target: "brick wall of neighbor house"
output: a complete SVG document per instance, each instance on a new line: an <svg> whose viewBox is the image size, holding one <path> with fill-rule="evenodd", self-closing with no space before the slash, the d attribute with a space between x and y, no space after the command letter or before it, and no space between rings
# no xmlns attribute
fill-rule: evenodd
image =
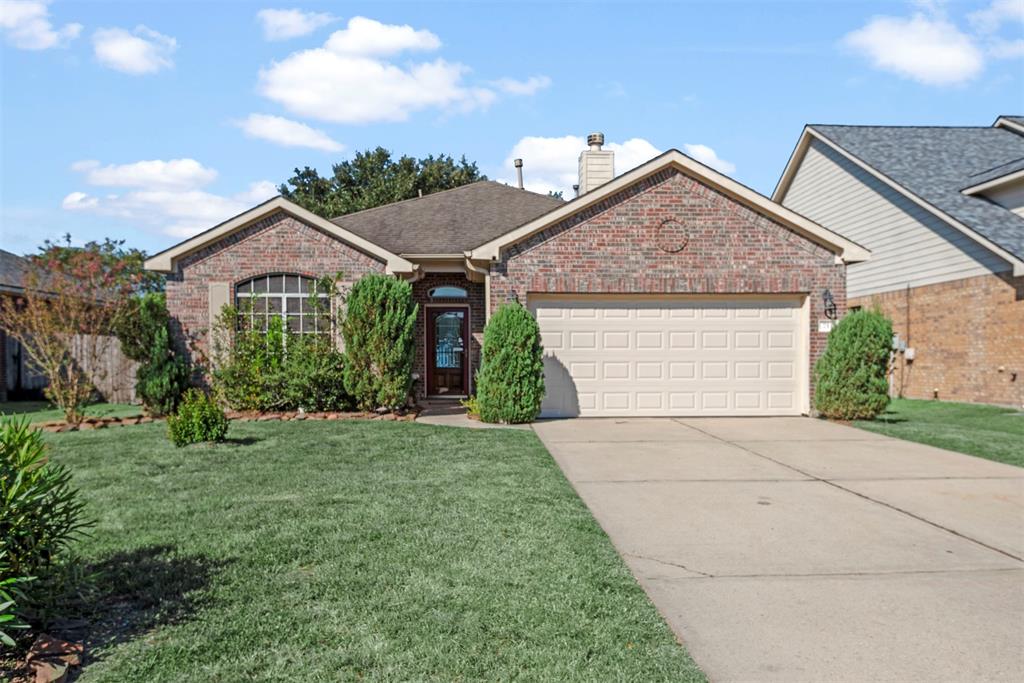
<svg viewBox="0 0 1024 683"><path fill-rule="evenodd" d="M849 304L869 308L876 305L893 321L895 331L915 349L915 359L908 364L900 354L894 373L894 389L906 397L988 403L1024 406L1024 277L1013 278L1007 275L986 275L857 298Z"/></svg>
<svg viewBox="0 0 1024 683"><path fill-rule="evenodd" d="M385 272L384 263L293 217L281 212L264 218L240 231L181 260L175 273L168 277L167 286L168 309L175 327L176 341L183 346L190 340L195 340L199 348L206 352L206 334L209 328L209 283L228 283L232 285L230 300L234 300L234 284L255 276L272 273L289 273L315 277L342 273L342 282L353 282L368 272Z"/></svg>
<svg viewBox="0 0 1024 683"><path fill-rule="evenodd" d="M831 252L691 178L668 169L613 196L507 250L491 272L491 302L492 308L516 295L525 306L531 292L558 293L698 294L803 293L810 295L810 350L812 366L825 348L827 333L818 333L818 322L824 319L822 292L831 289L840 316L845 312L845 265L837 264ZM683 227L660 232L662 222L671 217ZM662 249L659 243L674 249L685 239L685 247L674 253Z"/></svg>
<svg viewBox="0 0 1024 683"><path fill-rule="evenodd" d="M483 331L486 319L485 300L485 291L483 283L469 282L462 273L427 273L422 279L413 283L413 291L414 297L420 308L415 331L416 345L416 354L414 364L414 371L420 378L416 385L416 397L423 399L426 394L426 336L425 332L426 316L426 306L434 304L468 305L470 309L470 383L472 388L475 373L479 367ZM428 294L432 288L447 285L461 287L467 290L468 299L431 299Z"/></svg>

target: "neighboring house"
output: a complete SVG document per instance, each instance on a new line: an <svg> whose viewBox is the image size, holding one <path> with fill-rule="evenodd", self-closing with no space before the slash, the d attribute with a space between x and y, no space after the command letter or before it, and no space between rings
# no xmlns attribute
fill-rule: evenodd
<svg viewBox="0 0 1024 683"><path fill-rule="evenodd" d="M46 376L34 370L22 346L17 340L10 338L4 329L0 326L0 401L31 398L41 398L43 389L49 384ZM27 260L8 251L0 250L0 296L5 304L13 304L17 297L24 292L26 277L29 269Z"/></svg>
<svg viewBox="0 0 1024 683"><path fill-rule="evenodd" d="M1024 405L1024 117L1005 116L989 127L910 127L807 125L773 195L775 201L872 250L872 260L849 267L847 285L848 305L862 307L877 306L893 320L895 331L908 350L899 354L893 377L894 390L907 397Z"/></svg>
<svg viewBox="0 0 1024 683"><path fill-rule="evenodd" d="M485 320L503 302L518 300L537 316L545 346L546 416L694 415L796 415L809 412L812 393L810 366L825 348L826 299L844 311L846 264L867 259L868 251L673 149L614 179L612 152L602 149L603 135L594 134L580 157L580 195L569 202L486 181L325 221L279 196L148 259L147 268L168 274L168 308L180 327L179 341L195 335L202 347L211 320L225 304L259 297L270 312L286 315L293 330L313 328L303 315L302 300L311 278L341 272L348 283L371 271L408 279L420 308L415 371L419 398L472 394Z"/></svg>
<svg viewBox="0 0 1024 683"><path fill-rule="evenodd" d="M113 336L102 338L95 361L99 366L90 366L93 355L85 349L92 348L84 341L90 338L79 335L72 341L72 356L93 382L98 399L117 403L131 403L136 401L135 383L138 364L124 356L118 340ZM36 367L23 345L0 327L0 347L3 351L0 361L0 401L43 398L45 389L49 384L49 378ZM13 304L28 286L30 267L28 259L0 249L0 296L6 304Z"/></svg>

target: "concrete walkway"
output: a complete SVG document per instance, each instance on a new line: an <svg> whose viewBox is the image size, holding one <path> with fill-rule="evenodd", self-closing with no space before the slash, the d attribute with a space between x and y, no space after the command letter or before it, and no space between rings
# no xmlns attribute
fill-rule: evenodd
<svg viewBox="0 0 1024 683"><path fill-rule="evenodd" d="M622 419L545 421L534 428L610 537L656 606L712 681L1024 681L1024 469L806 418L712 419Z"/></svg>

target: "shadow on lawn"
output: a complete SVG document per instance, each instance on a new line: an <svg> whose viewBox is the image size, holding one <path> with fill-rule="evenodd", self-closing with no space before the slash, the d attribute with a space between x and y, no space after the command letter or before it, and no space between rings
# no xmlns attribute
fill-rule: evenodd
<svg viewBox="0 0 1024 683"><path fill-rule="evenodd" d="M129 551L116 553L98 561L65 568L63 580L68 587L59 603L53 605L53 612L60 614L47 625L48 632L65 639L84 641L86 652L86 663L100 659L111 646L134 639L158 627L178 623L186 619L202 606L205 591L213 578L228 563L198 555L180 556L171 545L145 547Z"/></svg>

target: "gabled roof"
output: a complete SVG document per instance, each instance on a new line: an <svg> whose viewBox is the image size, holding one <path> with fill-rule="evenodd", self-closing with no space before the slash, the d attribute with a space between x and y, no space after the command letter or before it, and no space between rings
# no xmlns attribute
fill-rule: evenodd
<svg viewBox="0 0 1024 683"><path fill-rule="evenodd" d="M973 196L965 190L1024 169L1024 137L1004 127L915 127L810 125L805 129L772 197L782 202L811 139L817 139L831 147L878 178L1014 265L1014 274L1024 274L1024 218L982 197Z"/></svg>
<svg viewBox="0 0 1024 683"><path fill-rule="evenodd" d="M1024 116L1002 115L994 122L993 127L1001 127L1016 133L1024 135Z"/></svg>
<svg viewBox="0 0 1024 683"><path fill-rule="evenodd" d="M261 203L253 208L153 256L146 260L145 269L168 273L173 272L177 260L241 230L266 217L278 212L284 212L334 237L367 254L378 258L386 264L387 271L393 273L413 273L416 267L407 260L370 241L331 222L282 197L278 196Z"/></svg>
<svg viewBox="0 0 1024 683"><path fill-rule="evenodd" d="M621 191L632 185L666 169L671 168L696 179L755 211L776 221L835 253L837 258L847 262L863 261L870 257L870 252L861 246L789 209L703 164L677 150L672 149L601 186L566 203L522 226L472 250L468 257L476 261L491 261L499 258L500 251Z"/></svg>
<svg viewBox="0 0 1024 683"><path fill-rule="evenodd" d="M564 200L515 188L494 181L479 181L467 185L334 218L331 222L365 238L397 254L413 256L438 255L460 255L564 204Z"/></svg>

